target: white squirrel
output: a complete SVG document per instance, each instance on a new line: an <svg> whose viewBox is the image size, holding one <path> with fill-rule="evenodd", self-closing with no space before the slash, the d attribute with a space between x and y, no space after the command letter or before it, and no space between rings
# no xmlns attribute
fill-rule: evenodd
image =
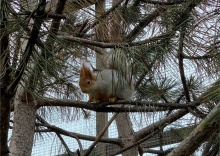
<svg viewBox="0 0 220 156"><path fill-rule="evenodd" d="M123 67L119 63L117 59L113 59L113 55L112 54L108 57L106 57L107 61L107 65L98 72L95 72L90 69L84 62L80 70L80 76L79 85L83 93L87 93L89 95L89 99L88 102L92 102L96 103L101 102L114 102L119 99L124 100L130 100L134 93L134 86L132 78L131 71L130 67L126 65L126 68L120 68Z"/></svg>

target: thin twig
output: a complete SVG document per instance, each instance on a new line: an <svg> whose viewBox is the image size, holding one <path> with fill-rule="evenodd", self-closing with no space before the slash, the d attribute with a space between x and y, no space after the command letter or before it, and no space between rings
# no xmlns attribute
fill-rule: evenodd
<svg viewBox="0 0 220 156"><path fill-rule="evenodd" d="M91 141L93 141L97 138L93 136L85 135L81 134L67 131L63 129L53 125L40 123L35 123L37 127L38 126L44 126L50 129L51 131L60 133L60 134L74 138L77 140L78 138L78 140L81 139ZM110 138L103 138L99 141L105 143L109 143L118 145L120 144L118 139Z"/></svg>
<svg viewBox="0 0 220 156"><path fill-rule="evenodd" d="M55 132L63 144L66 149L66 150L69 154L71 156L72 154L72 153L65 142L62 137L58 131ZM48 125L50 124L40 116L41 115L36 114L36 118L42 123ZM74 137L77 141L80 148L80 151L83 152L82 144L81 143L78 137L75 135L75 137ZM49 126L48 128L50 129Z"/></svg>
<svg viewBox="0 0 220 156"><path fill-rule="evenodd" d="M70 150L68 146L62 137L59 133L56 133L58 137L66 149L66 150L68 154L68 156L75 156L73 154Z"/></svg>
<svg viewBox="0 0 220 156"><path fill-rule="evenodd" d="M111 118L107 124L100 133L98 137L96 139L88 149L84 155L84 156L88 156L91 152L95 146L100 140L108 128L117 116L119 113L115 113Z"/></svg>
<svg viewBox="0 0 220 156"><path fill-rule="evenodd" d="M120 4L125 0L119 0L116 4L112 6L109 10L105 12L106 13L102 15L95 21L94 22L91 26L89 26L85 29L84 30L83 32L82 30L82 34L84 34L90 30L91 29L95 27L101 20L102 19L106 18L107 16L117 8L121 5Z"/></svg>
<svg viewBox="0 0 220 156"><path fill-rule="evenodd" d="M118 150L120 151L113 153L115 154L113 154L109 156L114 156L122 153L140 144L149 139L159 132L159 128L158 130L156 130L148 135L142 139L127 147L121 150Z"/></svg>

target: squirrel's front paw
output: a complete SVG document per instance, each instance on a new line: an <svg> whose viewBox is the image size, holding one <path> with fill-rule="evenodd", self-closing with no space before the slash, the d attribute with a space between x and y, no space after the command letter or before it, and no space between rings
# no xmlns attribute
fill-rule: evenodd
<svg viewBox="0 0 220 156"><path fill-rule="evenodd" d="M102 101L95 99L91 99L87 101L89 102L96 103L100 103Z"/></svg>
<svg viewBox="0 0 220 156"><path fill-rule="evenodd" d="M117 98L115 95L114 97L111 97L109 98L109 102L112 103L116 102Z"/></svg>

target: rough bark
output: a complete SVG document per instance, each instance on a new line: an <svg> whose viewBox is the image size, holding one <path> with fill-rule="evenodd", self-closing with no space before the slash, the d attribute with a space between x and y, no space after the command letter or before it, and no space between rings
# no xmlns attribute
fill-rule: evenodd
<svg viewBox="0 0 220 156"><path fill-rule="evenodd" d="M133 135L134 133L133 129L132 128L132 124L130 120L129 114L127 113L120 113L116 118L116 123L119 136L119 138L122 138L122 149L127 147L135 143L135 139ZM122 153L122 156L137 156L138 154L138 150L137 146L132 148L131 149L126 151Z"/></svg>
<svg viewBox="0 0 220 156"><path fill-rule="evenodd" d="M22 60L18 67L17 71L15 73L15 78L9 88L16 91L14 102L14 112L13 129L10 144L10 156L21 155L27 156L31 155L34 137L35 120L36 106L33 101L34 101L32 95L28 93L24 87L27 84L23 82L26 80L32 88L34 88L32 83L33 79L30 78L31 74L26 71L28 65L29 66L34 67L33 63L29 61L33 51L40 32L41 24L43 23L43 19L35 17L30 20L30 24L33 24L32 30L30 34L29 39L24 41L20 47L21 50L24 51L24 57L20 59ZM21 7L26 7L27 10L33 11L37 4L39 5L36 11L36 16L41 17L44 13L44 9L46 4L46 0L42 0L38 3L36 1L29 1L28 3L33 4L28 8L27 5L27 1L20 1Z"/></svg>
<svg viewBox="0 0 220 156"><path fill-rule="evenodd" d="M108 122L108 113L97 112L96 115L96 135L98 136L102 130ZM102 41L105 40L105 34L103 30L105 28L101 27L105 25L101 24L97 27L96 32L96 37L97 39ZM95 5L96 15L98 17L100 17L103 12L104 14L105 5L105 1L101 1L103 2L100 2ZM107 154L106 148L106 144L102 143L98 143L97 146L97 155L99 155L106 156ZM97 68L101 68L103 60L103 59L102 55L98 54L96 54L96 66ZM108 136L108 131L106 131L103 136L103 137L107 138ZM104 49L101 50L104 51Z"/></svg>
<svg viewBox="0 0 220 156"><path fill-rule="evenodd" d="M15 156L19 155L26 156L30 156L31 154L33 143L34 138L35 120L35 114L37 109L36 108L31 95L26 92L22 86L18 86L17 93L15 97L14 104L14 115L13 128L11 140L10 145L10 156Z"/></svg>

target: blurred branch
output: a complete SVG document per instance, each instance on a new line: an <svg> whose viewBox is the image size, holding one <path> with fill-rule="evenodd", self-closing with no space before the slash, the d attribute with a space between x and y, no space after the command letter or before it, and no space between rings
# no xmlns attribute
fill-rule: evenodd
<svg viewBox="0 0 220 156"><path fill-rule="evenodd" d="M156 130L159 130L162 126L163 128L165 127L171 123L177 120L182 117L188 113L188 110L186 109L181 109L175 112L176 113L171 114L160 120L144 128L139 131L135 132L135 134L134 135L136 140L139 140L150 134L152 132Z"/></svg>
<svg viewBox="0 0 220 156"><path fill-rule="evenodd" d="M62 143L66 150L68 154L68 156L74 156L66 143L62 137L59 133L56 133L58 137Z"/></svg>
<svg viewBox="0 0 220 156"><path fill-rule="evenodd" d="M179 45L178 52L179 68L180 75L184 91L187 102L188 102L192 101L190 99L189 90L187 84L184 70L183 55L184 53L183 52L184 42L186 27L187 22L186 22L189 16L188 16L182 20L186 21L185 22L184 25L180 31Z"/></svg>
<svg viewBox="0 0 220 156"><path fill-rule="evenodd" d="M157 134L159 130L152 130L154 131L150 131L152 132L150 133L144 137L140 140L139 141L135 141L132 145L126 147L126 148L119 150L116 152L110 155L110 156L114 156L122 153L134 147L139 145L145 141L151 138L156 134Z"/></svg>
<svg viewBox="0 0 220 156"><path fill-rule="evenodd" d="M173 5L180 4L188 1L185 0L176 0L171 2L167 1L169 2L162 2L154 0L138 0L144 3L146 3L158 5Z"/></svg>

